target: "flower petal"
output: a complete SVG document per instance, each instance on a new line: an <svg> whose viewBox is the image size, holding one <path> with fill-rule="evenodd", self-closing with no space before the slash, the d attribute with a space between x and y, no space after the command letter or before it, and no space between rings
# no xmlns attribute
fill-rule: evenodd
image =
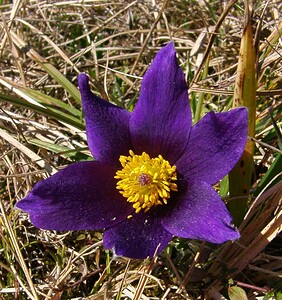
<svg viewBox="0 0 282 300"><path fill-rule="evenodd" d="M86 129L88 144L91 151L95 159L112 165L119 166L119 158L121 154L128 154L129 150L132 149L129 131L129 125L130 113L126 110L112 104L94 95L90 89L88 77L84 74L80 74L78 78L79 87L81 92L82 102L86 124Z"/></svg>
<svg viewBox="0 0 282 300"><path fill-rule="evenodd" d="M248 127L247 108L239 108L229 111L230 112L219 113L210 112L202 119L192 127L189 143L186 151L176 164L178 172L184 175L188 180L201 180L211 184L214 184L226 175L234 166L241 156L243 152L246 143Z"/></svg>
<svg viewBox="0 0 282 300"><path fill-rule="evenodd" d="M158 254L170 241L173 235L164 229L159 218L152 212L147 213L139 212L138 214L134 213L132 218L126 220L111 228L106 229L104 233L104 239L103 239L105 248L112 249L115 254L119 256L127 256L125 257L140 259L148 257L152 257L158 247Z"/></svg>
<svg viewBox="0 0 282 300"><path fill-rule="evenodd" d="M191 128L191 114L186 83L183 72L177 63L176 58L176 53L172 42L160 50L151 64L144 77L141 86L140 96L131 117L130 124L130 128L133 145L137 153L147 152L151 157L155 157L161 154L173 164L176 159L181 155L185 148L189 137L189 132Z"/></svg>
<svg viewBox="0 0 282 300"><path fill-rule="evenodd" d="M24 211L29 213L32 222L35 226L43 229L63 231L70 230L85 230L106 228L114 225L125 219L133 210L132 206L126 201L116 189L114 180L115 170L110 166L96 162L80 162L69 166L50 177L36 184L27 197L18 202L16 206Z"/></svg>
<svg viewBox="0 0 282 300"><path fill-rule="evenodd" d="M163 226L172 234L180 237L203 240L214 243L222 243L228 240L233 240L239 238L239 232L230 224L232 219L224 203L212 187L205 182L196 181L194 182L188 182L187 191L178 200L175 206L169 210L167 210L167 214L163 217L162 222Z"/></svg>

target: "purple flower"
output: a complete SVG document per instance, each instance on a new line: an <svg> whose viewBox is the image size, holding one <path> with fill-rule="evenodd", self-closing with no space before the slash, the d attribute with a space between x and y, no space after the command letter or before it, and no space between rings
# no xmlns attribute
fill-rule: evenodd
<svg viewBox="0 0 282 300"><path fill-rule="evenodd" d="M173 236L204 240L214 243L220 243L239 238L239 233L231 224L231 217L223 202L212 186L227 174L231 170L242 154L247 136L247 112L245 108L239 108L228 112L220 113L211 112L192 127L191 115L186 84L183 72L177 63L174 45L170 43L159 51L143 79L138 103L132 113L98 98L90 90L88 78L85 74L79 75L79 86L81 93L89 147L96 161L74 163L50 177L36 184L27 197L18 202L17 207L29 213L32 223L39 228L62 231L69 230L93 230L104 229L104 246L118 255L134 258L143 258L153 255L157 247L159 252L167 245Z"/></svg>

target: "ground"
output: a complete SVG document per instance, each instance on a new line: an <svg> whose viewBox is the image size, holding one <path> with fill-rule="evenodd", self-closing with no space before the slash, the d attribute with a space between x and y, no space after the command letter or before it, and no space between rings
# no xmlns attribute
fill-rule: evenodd
<svg viewBox="0 0 282 300"><path fill-rule="evenodd" d="M281 15L282 6L280 1L216 1L172 0L120 1L116 2L88 0L80 1L0 1L1 20L0 59L0 178L0 236L0 299L206 299L270 299L281 299L282 254L281 241L281 196L282 192L281 171L281 93L281 60L282 56L281 39L282 26ZM15 203L25 196L37 182L73 162L92 159L87 144L79 94L77 87L77 76L81 71L90 75L92 91L103 98L132 111L138 98L141 79L157 51L170 41L174 41L178 59L187 79L194 123L210 111L226 111L235 106L245 105L253 109L252 119L255 131L249 134L249 140L254 150L248 170L252 176L245 195L247 212L241 207L235 209L245 220L238 220L241 240L218 245L197 241L175 238L159 256L145 260L132 260L117 257L103 248L101 231L57 232L40 230L31 224L27 215L14 208ZM242 51L249 49L253 45L254 71L239 69ZM214 187L229 205L236 196L229 190L228 179L224 179ZM253 77L252 83L240 89L239 75ZM244 46L247 29L253 39ZM240 99L240 93L251 93Z"/></svg>

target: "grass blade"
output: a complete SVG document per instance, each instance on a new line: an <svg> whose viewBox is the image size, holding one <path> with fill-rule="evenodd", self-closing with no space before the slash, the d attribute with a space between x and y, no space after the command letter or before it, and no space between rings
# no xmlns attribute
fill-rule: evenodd
<svg viewBox="0 0 282 300"><path fill-rule="evenodd" d="M85 127L82 121L68 114L58 111L43 107L42 105L39 106L35 104L16 97L0 94L0 100L11 103L14 105L28 109L29 109L42 115L47 116L72 126L79 130L85 130Z"/></svg>
<svg viewBox="0 0 282 300"><path fill-rule="evenodd" d="M251 25L251 18L248 9L248 5L245 5L246 9L246 17L245 26L241 40L240 53L238 64L234 95L234 102L235 106L244 106L248 108L248 115L249 119L248 128L248 135L252 137L254 136L256 111L256 84L255 51L253 41ZM237 200L230 201L229 206L230 211L233 217L234 223L238 226L242 221L247 208L248 198L251 183L251 179L253 164L254 143L248 140L243 154L240 160L229 175L230 197Z"/></svg>
<svg viewBox="0 0 282 300"><path fill-rule="evenodd" d="M23 50L25 50L26 54L34 61L38 64L54 79L70 94L77 103L81 102L80 98L80 94L78 89L58 70L50 63L44 58L41 56L17 35L12 31L10 31L10 33L13 43L19 48Z"/></svg>

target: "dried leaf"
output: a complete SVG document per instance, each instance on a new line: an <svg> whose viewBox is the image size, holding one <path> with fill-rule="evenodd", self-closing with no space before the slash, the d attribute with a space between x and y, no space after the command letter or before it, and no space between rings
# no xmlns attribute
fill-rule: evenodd
<svg viewBox="0 0 282 300"><path fill-rule="evenodd" d="M234 95L234 106L244 106L248 108L248 135L252 137L254 136L256 115L256 74L255 61L256 63L254 45L252 34L250 13L249 12L246 4L246 21L243 35L241 40L240 53L238 64ZM229 176L230 186L230 197L237 200L230 201L229 208L234 220L235 225L239 226L242 221L247 208L248 198L251 183L251 179L253 164L254 143L248 140L243 154L240 160L231 172Z"/></svg>

